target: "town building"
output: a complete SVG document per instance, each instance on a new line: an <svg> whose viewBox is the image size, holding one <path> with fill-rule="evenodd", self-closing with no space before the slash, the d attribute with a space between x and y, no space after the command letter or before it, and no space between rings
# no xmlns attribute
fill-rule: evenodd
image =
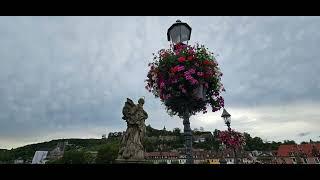
<svg viewBox="0 0 320 180"><path fill-rule="evenodd" d="M307 143L309 144L293 145L280 145L277 152L276 163L279 164L320 164L320 143Z"/></svg>
<svg viewBox="0 0 320 180"><path fill-rule="evenodd" d="M153 164L181 164L185 161L181 161L181 159L179 157L179 153L177 152L146 152L145 155L145 157L147 161L152 163Z"/></svg>
<svg viewBox="0 0 320 180"><path fill-rule="evenodd" d="M18 159L14 160L14 164L24 164L24 160L20 157Z"/></svg>

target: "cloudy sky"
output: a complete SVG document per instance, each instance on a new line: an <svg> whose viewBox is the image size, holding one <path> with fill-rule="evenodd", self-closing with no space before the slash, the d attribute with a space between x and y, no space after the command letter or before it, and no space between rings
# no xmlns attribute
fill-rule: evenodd
<svg viewBox="0 0 320 180"><path fill-rule="evenodd" d="M222 81L226 89L224 95L226 108L232 116L232 127L239 131L244 131L269 141L291 139L298 141L320 140L320 78L318 77L320 69L320 32L320 17L315 17L0 17L0 148L13 148L27 144L59 138L98 138L111 131L124 131L127 125L122 119L122 108L127 97L137 101L139 97L145 96L146 100L145 109L150 116L145 123L157 128L173 129L175 127L183 128L181 119L167 115L163 105L143 88L148 69L147 65L152 59L152 54L160 49L169 47L166 35L167 28L178 19L188 23L192 27L191 44L198 42L205 45L218 55L217 60L224 75ZM226 129L220 116L222 111L213 113L201 114L191 117L191 128L204 127L205 130Z"/></svg>

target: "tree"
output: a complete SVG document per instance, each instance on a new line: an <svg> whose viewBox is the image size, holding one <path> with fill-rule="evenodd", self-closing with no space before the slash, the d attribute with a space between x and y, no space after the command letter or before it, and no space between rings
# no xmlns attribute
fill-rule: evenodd
<svg viewBox="0 0 320 180"><path fill-rule="evenodd" d="M13 160L13 158L12 153L8 150L1 150L0 153L0 163L3 162L7 163L8 162L12 160Z"/></svg>
<svg viewBox="0 0 320 180"><path fill-rule="evenodd" d="M144 147L146 152L153 152L155 150L155 146L154 143L153 143L149 140L145 138L144 143L143 141L143 145Z"/></svg>
<svg viewBox="0 0 320 180"><path fill-rule="evenodd" d="M174 128L173 130L173 134L176 136L180 136L181 134L181 130L178 128Z"/></svg>
<svg viewBox="0 0 320 180"><path fill-rule="evenodd" d="M83 151L68 151L64 153L64 154L60 161L59 159L58 162L59 162L63 164L86 164L87 162L86 163L85 152Z"/></svg>
<svg viewBox="0 0 320 180"><path fill-rule="evenodd" d="M99 164L107 164L114 163L114 162L117 157L119 149L119 144L115 143L110 143L105 145L98 150L97 158L96 159L96 163Z"/></svg>
<svg viewBox="0 0 320 180"><path fill-rule="evenodd" d="M289 145L296 145L296 142L293 140L284 140L284 143L282 144Z"/></svg>
<svg viewBox="0 0 320 180"><path fill-rule="evenodd" d="M252 138L249 133L244 133L244 134L246 145L244 146L244 150L249 151L257 150L261 151L262 150L266 150L266 145L260 137L256 137Z"/></svg>
<svg viewBox="0 0 320 180"><path fill-rule="evenodd" d="M213 135L214 139L218 138L218 136L220 131L221 130L215 129L213 133Z"/></svg>

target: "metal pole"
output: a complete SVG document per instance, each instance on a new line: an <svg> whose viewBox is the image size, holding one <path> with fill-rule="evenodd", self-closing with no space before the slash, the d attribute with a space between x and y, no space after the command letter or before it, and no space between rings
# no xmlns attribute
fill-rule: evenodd
<svg viewBox="0 0 320 180"><path fill-rule="evenodd" d="M237 164L238 164L237 159L236 150L237 149L233 148L234 156L234 163ZM231 133L230 123L227 123L229 133L230 132Z"/></svg>
<svg viewBox="0 0 320 180"><path fill-rule="evenodd" d="M192 147L192 133L191 131L189 118L190 116L187 107L183 118L184 132L186 148L186 164L193 164Z"/></svg>
<svg viewBox="0 0 320 180"><path fill-rule="evenodd" d="M234 155L235 159L234 157L234 163L237 164L238 164L237 160L236 149L234 147Z"/></svg>

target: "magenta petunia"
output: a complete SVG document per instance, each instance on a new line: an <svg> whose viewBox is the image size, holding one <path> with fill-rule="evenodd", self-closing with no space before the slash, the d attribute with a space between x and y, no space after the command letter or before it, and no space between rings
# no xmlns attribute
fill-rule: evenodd
<svg viewBox="0 0 320 180"><path fill-rule="evenodd" d="M150 69L147 75L147 80L145 81L147 84L146 89L154 94L156 98L160 97L161 101L166 105L168 111L174 112L180 116L183 110L182 107L189 103L192 108L190 110L193 114L201 111L205 113L208 111L204 108L209 104L214 112L220 109L224 106L224 102L221 96L221 92L225 90L222 85L221 80L221 76L222 74L217 66L216 58L208 54L210 54L203 45L196 44L195 46L187 45L179 43L180 44L170 45L171 49L163 49L158 52L158 54L154 54L153 62L149 63L148 65ZM206 91L200 90L199 87L207 89ZM213 95L212 92L216 92L214 97L210 97ZM183 99L190 99L187 101L180 101ZM200 91L206 92L201 95ZM206 98L199 98L200 95ZM198 104L195 106L191 105L193 104Z"/></svg>

